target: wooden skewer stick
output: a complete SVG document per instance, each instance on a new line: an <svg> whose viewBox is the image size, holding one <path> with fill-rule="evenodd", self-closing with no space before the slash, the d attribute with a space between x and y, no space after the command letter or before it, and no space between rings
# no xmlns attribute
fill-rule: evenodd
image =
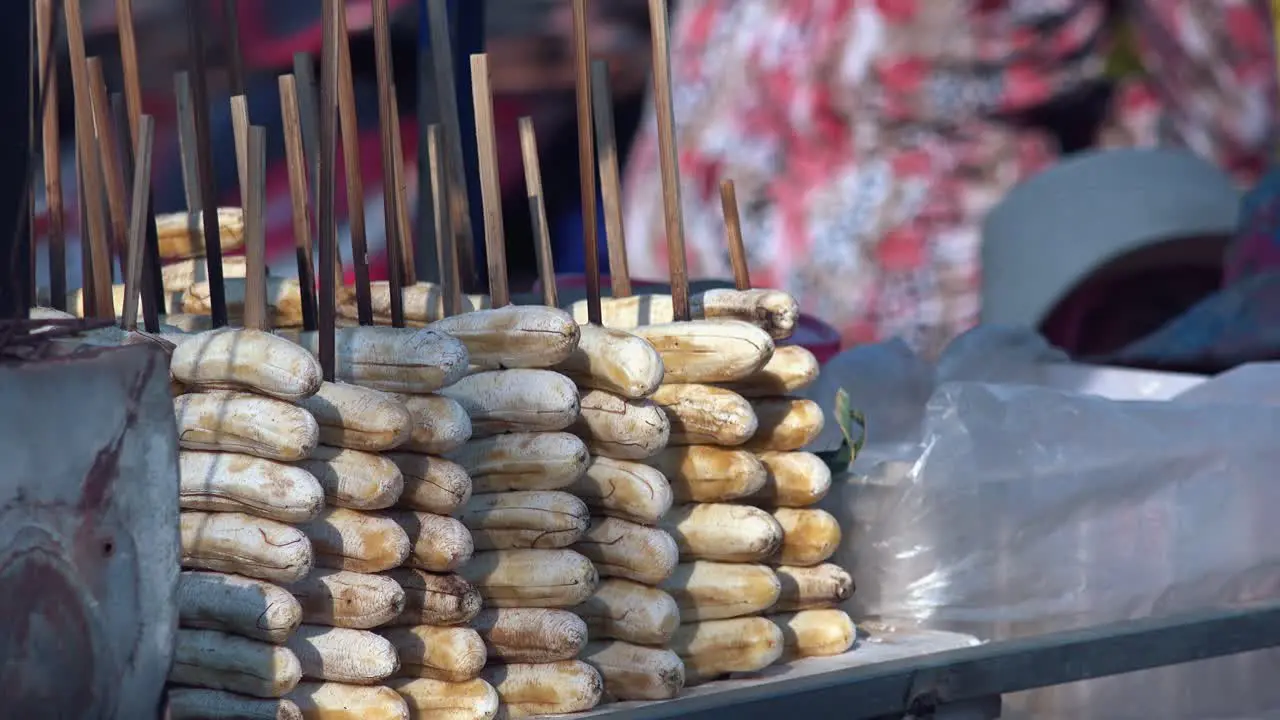
<svg viewBox="0 0 1280 720"><path fill-rule="evenodd" d="M132 199L127 246L127 261L125 265L125 295L123 309L123 329L131 331L136 330L137 324L139 291L144 276L143 270L148 220L148 208L150 200L150 186L154 130L154 119L145 115L139 119L139 141L133 154L136 160L133 175ZM157 332L158 328L147 327L148 332Z"/></svg>
<svg viewBox="0 0 1280 720"><path fill-rule="evenodd" d="M46 198L46 210L49 221L48 242L51 306L59 310L66 310L67 281L66 245L63 195L57 83L57 74L49 71L54 46L55 0L37 0L36 9L39 78L49 78L42 123L43 166Z"/></svg>
<svg viewBox="0 0 1280 720"><path fill-rule="evenodd" d="M175 90L179 147L183 179L184 193L191 222L193 223L192 234L199 232L199 216L201 209L195 129L194 106L189 75L185 70L175 73Z"/></svg>
<svg viewBox="0 0 1280 720"><path fill-rule="evenodd" d="M259 330L269 330L266 296L265 225L264 220L266 159L266 131L262 126L253 126L249 128L247 142L247 167L248 185L246 189L245 224L246 281L245 286L244 327Z"/></svg>
<svg viewBox="0 0 1280 720"><path fill-rule="evenodd" d="M103 191L99 169L101 160L97 156L97 146L94 133L89 73L85 48L83 24L79 0L64 0L76 119L76 136L81 158L82 182L78 189L88 221L87 238L92 267L94 307L97 317L114 321L115 317L112 287L111 259L103 221ZM86 241L86 234L82 225L82 244Z"/></svg>
<svg viewBox="0 0 1280 720"><path fill-rule="evenodd" d="M159 333L159 315L163 309L165 300L162 279L155 276L159 268L158 262L153 266L148 258L149 253L158 252L154 212L151 207L151 190L149 179L144 191L149 195L143 209L145 214L143 231L142 260L140 283L137 287L142 296L142 313L146 332ZM136 157L137 147L130 144L128 112L125 97L120 93L113 93L111 98L112 112L117 145L122 148L121 163L126 186L136 183ZM125 280L134 271L128 263L132 261L131 249L126 249ZM154 147L154 119L151 118L152 136L151 142ZM134 231L130 225L130 234Z"/></svg>
<svg viewBox="0 0 1280 720"><path fill-rule="evenodd" d="M579 171L582 211L585 272L589 323L597 325L603 324L600 304L600 272L598 244L595 141L593 126L592 95L586 0L573 0L572 10L577 120L578 127Z"/></svg>
<svg viewBox="0 0 1280 720"><path fill-rule="evenodd" d="M678 321L690 321L689 293L679 175L679 167L675 134L671 78L667 4L665 0L649 0L656 113L665 224L674 319Z"/></svg>
<svg viewBox="0 0 1280 720"><path fill-rule="evenodd" d="M620 169L608 65L603 59L592 62L592 92L601 179L601 186L605 217L609 268L612 296L616 298L628 297L632 294L626 250L624 220L622 207Z"/></svg>
<svg viewBox="0 0 1280 720"><path fill-rule="evenodd" d="M85 318L99 318L96 299L97 293L94 285L91 243L88 238L90 224L89 215L83 193L85 183L83 154L77 144L74 149L74 156L77 193L77 214L80 229L80 265L82 282L81 301L81 316Z"/></svg>
<svg viewBox="0 0 1280 720"><path fill-rule="evenodd" d="M116 0L116 15L120 46L125 103L127 107L124 126L127 130L128 141L119 143L120 148L136 149L139 141L138 127L143 110L138 53L133 19L132 0ZM158 324L154 329L150 313L157 308L164 308L165 297L159 252L154 202L148 201L147 237L144 252L143 280L141 290L148 299L142 303L148 332L158 331Z"/></svg>
<svg viewBox="0 0 1280 720"><path fill-rule="evenodd" d="M115 0L117 27L119 36L125 95L128 111L131 147L139 147L139 124L143 111L139 64L135 29L133 22L132 0Z"/></svg>
<svg viewBox="0 0 1280 720"><path fill-rule="evenodd" d="M109 100L101 58L94 57L87 60L90 97L96 136L98 143L102 177L104 181L107 200L111 250L119 257L122 274L127 272L126 259L126 246L128 234L128 200L124 176L119 163L120 153L112 123Z"/></svg>
<svg viewBox="0 0 1280 720"><path fill-rule="evenodd" d="M726 235L735 282L735 287L739 290L747 290L751 288L750 274L742 234L739 210L734 183L731 179L723 179L720 188L723 214L725 219Z"/></svg>
<svg viewBox="0 0 1280 720"><path fill-rule="evenodd" d="M519 118L519 129L528 200L535 243L535 250L544 305L559 307L553 256L545 207L536 135L532 119L528 116Z"/></svg>
<svg viewBox="0 0 1280 720"><path fill-rule="evenodd" d="M230 102L239 189L242 208L247 208L248 170L248 141L250 122L248 111L247 97L243 95L236 95L230 98Z"/></svg>
<svg viewBox="0 0 1280 720"><path fill-rule="evenodd" d="M348 229L351 237L358 320L360 325L373 325L364 204L365 200L359 158L359 132L354 91L354 83L344 1L342 11L338 15L338 42L337 47L339 66L338 105L348 212Z"/></svg>
<svg viewBox="0 0 1280 720"><path fill-rule="evenodd" d="M390 295L390 310L392 327L405 327L402 287L404 276L401 254L403 244L397 219L396 204L398 200L393 156L395 152L393 135L393 125L398 124L398 117L394 115L392 101L395 91L391 54L388 0L373 0L372 8L379 107L379 121L383 183L385 241L388 266L388 280Z"/></svg>
<svg viewBox="0 0 1280 720"><path fill-rule="evenodd" d="M394 184L394 192L396 196L396 220L401 249L401 257L403 269L403 282L405 286L417 285L416 254L409 212L407 185L404 164L404 156L399 116L398 102L394 93L390 96L393 120L391 127L393 148L392 161Z"/></svg>
<svg viewBox="0 0 1280 720"><path fill-rule="evenodd" d="M485 227L486 252L492 308L499 308L510 304L505 248L505 236L501 203L501 192L499 176L488 60L487 53L471 54L471 65L479 166Z"/></svg>
<svg viewBox="0 0 1280 720"><path fill-rule="evenodd" d="M323 0L323 42L318 112L318 179L317 210L319 217L319 245L320 261L318 319L318 340L319 358L325 379L332 382L335 378L335 347L337 230L334 212L337 108L339 91L339 45L341 41L339 19L343 8L337 0Z"/></svg>
<svg viewBox="0 0 1280 720"><path fill-rule="evenodd" d="M319 133L318 86L316 81L312 56L307 53L294 53L294 72L297 90L303 145L307 161L306 167L310 179L311 197L311 218L314 229L319 227L318 209L319 205ZM335 262L335 287L342 287L344 279L340 262ZM318 239L313 230L312 241L313 255L318 251Z"/></svg>
<svg viewBox="0 0 1280 720"><path fill-rule="evenodd" d="M222 251L212 154L208 113L209 107L205 66L205 51L202 3L190 0L186 4L186 17L190 70L191 95L197 170L208 281L210 289L211 321L214 328L226 326L228 319L222 260Z"/></svg>
<svg viewBox="0 0 1280 720"><path fill-rule="evenodd" d="M446 159L440 125L432 124L427 129L427 144L430 190L432 196L434 229L437 239L437 263L440 270L440 283L445 316L452 316L462 313L461 281L457 248L454 235L446 231L447 221L446 189L448 181L445 175L444 166Z"/></svg>
<svg viewBox="0 0 1280 720"><path fill-rule="evenodd" d="M304 144L301 132L301 124L296 82L293 75L285 74L278 79L283 125L298 273L302 304L303 326L306 331L317 330L317 314L308 202L308 188Z"/></svg>
<svg viewBox="0 0 1280 720"><path fill-rule="evenodd" d="M247 92L240 41L238 19L238 0L223 0L222 4L224 16L225 31L227 35L227 51L229 63L229 82L232 96L244 96Z"/></svg>
<svg viewBox="0 0 1280 720"><path fill-rule="evenodd" d="M454 234L454 244L458 254L460 276L470 285L477 282L474 234L476 230L472 226L462 147L461 126L458 109L452 46L446 0L428 0L428 18L430 46L443 133L445 156L439 159L447 181L445 197L448 203L444 217L448 231Z"/></svg>

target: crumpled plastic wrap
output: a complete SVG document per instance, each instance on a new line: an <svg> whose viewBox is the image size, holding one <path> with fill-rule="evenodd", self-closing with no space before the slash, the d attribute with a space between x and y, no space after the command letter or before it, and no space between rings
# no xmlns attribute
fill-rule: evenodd
<svg viewBox="0 0 1280 720"><path fill-rule="evenodd" d="M1239 377L1230 384L1211 381L1186 393L1185 401L1119 401L1038 386L1037 358L1051 356L1044 346L1003 342L1024 352L982 362L984 352L1002 352L1000 331L968 338L969 348L941 360L932 378L916 366L879 377L873 363L844 363L826 381L849 388L854 405L867 413L871 445L856 467L861 475L835 487L827 503L849 530L836 560L852 571L859 586L849 608L855 613L998 640L1210 607L1236 606L1280 595L1280 480L1280 407L1248 402ZM1062 718L1263 718L1280 708L1280 651L1266 651L1031 692L1009 698L1007 717ZM922 420L915 434L900 425L930 380L937 384L926 404L914 408ZM1280 396L1280 373L1270 371L1245 378L1256 387L1274 380L1268 397ZM877 415L900 422L889 437L879 436ZM884 360L896 351L863 349L863 357Z"/></svg>

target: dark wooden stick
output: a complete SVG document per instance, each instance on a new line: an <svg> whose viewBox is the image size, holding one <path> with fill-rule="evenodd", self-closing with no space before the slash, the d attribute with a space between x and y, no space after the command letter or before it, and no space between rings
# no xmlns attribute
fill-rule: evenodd
<svg viewBox="0 0 1280 720"><path fill-rule="evenodd" d="M107 201L110 245L112 253L118 257L122 274L126 272L126 246L128 234L128 195L124 175L120 166L121 153L117 141L110 110L110 102L101 59L97 57L87 59L90 98L99 151L101 170Z"/></svg>
<svg viewBox="0 0 1280 720"><path fill-rule="evenodd" d="M391 99L393 121L391 127L393 148L392 163L394 178L394 190L396 197L396 219L400 243L404 285L409 286L417 284L416 253L410 218L406 176L404 166L404 156L399 115L398 102L393 92Z"/></svg>
<svg viewBox="0 0 1280 720"><path fill-rule="evenodd" d="M652 44L654 94L656 107L665 226L670 268L670 278L674 320L687 322L690 318L689 292L680 187L679 166L675 134L673 101L671 83L670 54L667 6L666 0L649 0L649 9Z"/></svg>
<svg viewBox="0 0 1280 720"><path fill-rule="evenodd" d="M499 177L488 58L485 53L471 55L471 67L479 165L485 226L486 252L492 308L499 308L510 304L505 248L505 236L501 203L501 190Z"/></svg>
<svg viewBox="0 0 1280 720"><path fill-rule="evenodd" d="M359 132L354 91L354 82L344 4L343 12L338 15L338 41L339 76L338 97L339 119L348 209L348 229L351 237L358 320L361 325L373 324L364 204L365 200L360 165Z"/></svg>
<svg viewBox="0 0 1280 720"><path fill-rule="evenodd" d="M76 136L81 156L82 182L78 189L88 220L87 236L92 264L94 304L97 317L111 321L115 320L110 253L106 230L103 226L103 191L98 147L94 133L89 71L85 49L83 24L79 0L64 0L64 3L76 114ZM86 232L82 226L81 242L85 242Z"/></svg>
<svg viewBox="0 0 1280 720"><path fill-rule="evenodd" d="M81 317L102 319L98 312L97 293L94 281L92 254L92 244L89 239L91 222L84 190L86 183L83 153L77 142L74 149L77 193L77 209L80 231L79 243L82 286L81 295ZM111 312L110 322L114 323L114 312Z"/></svg>
<svg viewBox="0 0 1280 720"><path fill-rule="evenodd" d="M447 181L444 170L447 154L443 147L442 131L440 125L432 124L427 129L427 148L430 190L433 202L434 216L434 230L438 239L437 248L437 263L440 270L440 284L445 316L452 316L462 313L462 298L458 254L453 233L447 231L446 214L448 210L446 203Z"/></svg>
<svg viewBox="0 0 1280 720"><path fill-rule="evenodd" d="M192 108L194 119L197 170L199 181L204 244L206 255L208 281L210 288L211 319L213 327L224 327L228 321L223 272L221 239L218 220L217 191L214 177L208 112L209 108L206 73L205 68L202 3L197 0L187 0L186 5L186 18L189 54Z"/></svg>
<svg viewBox="0 0 1280 720"><path fill-rule="evenodd" d="M237 0L223 0L222 4L227 43L227 50L229 65L229 83L232 96L244 96L247 91L239 33Z"/></svg>
<svg viewBox="0 0 1280 720"><path fill-rule="evenodd" d="M603 324L600 304L600 273L597 216L597 201L595 143L593 125L590 53L587 25L587 0L573 0L572 13L579 158L579 174L582 209L585 274L589 323L597 325Z"/></svg>
<svg viewBox="0 0 1280 720"><path fill-rule="evenodd" d="M395 91L391 54L388 0L372 0L376 71L379 105L379 121L383 183L385 241L388 266L388 280L390 295L390 310L392 327L405 327L402 287L404 273L401 252L403 241L400 236L397 212L398 197L393 156L395 152L393 133L393 126L398 124L398 118L394 113L392 101Z"/></svg>
<svg viewBox="0 0 1280 720"><path fill-rule="evenodd" d="M294 53L294 73L296 81L303 145L307 162L306 166L310 183L311 195L312 247L313 256L318 250L318 238L316 234L319 224L319 164L320 160L319 141L319 112L318 85L315 76L313 58L309 53ZM341 264L335 262L336 283L335 287L342 287L344 280Z"/></svg>
<svg viewBox="0 0 1280 720"><path fill-rule="evenodd" d="M285 74L278 78L289 183L299 282L301 290L303 325L305 331L317 330L317 315L312 246L308 204L308 189L305 152L302 135L296 83L293 75Z"/></svg>
<svg viewBox="0 0 1280 720"><path fill-rule="evenodd" d="M605 216L609 271L611 283L612 296L618 298L629 297L632 293L626 249L620 171L609 69L605 61L597 60L592 63L592 89L597 143L599 147L599 162L601 178L601 187Z"/></svg>
<svg viewBox="0 0 1280 720"><path fill-rule="evenodd" d="M535 250L544 304L553 307L559 307L553 256L546 213L535 129L531 117L520 117L519 122L519 129L528 200L535 243Z"/></svg>
<svg viewBox="0 0 1280 720"><path fill-rule="evenodd" d="M260 330L269 330L266 295L265 228L264 210L266 187L266 130L260 126L251 126L248 133L246 158L248 183L246 191L245 228L246 280L245 287L244 328Z"/></svg>
<svg viewBox="0 0 1280 720"><path fill-rule="evenodd" d="M184 191L188 212L194 222L201 210L201 203L195 131L194 105L189 74L185 70L175 74L175 90L180 157L182 170ZM198 225L191 228L193 234L199 232Z"/></svg>
<svg viewBox="0 0 1280 720"><path fill-rule="evenodd" d="M130 147L136 148L139 143L139 124L143 110L139 63L135 29L133 19L132 0L115 0L117 26L119 35L125 97L128 108Z"/></svg>
<svg viewBox="0 0 1280 720"><path fill-rule="evenodd" d="M149 195L142 208L146 214L143 230L141 280L138 286L142 297L141 304L145 330L152 333L159 332L159 316L164 308L163 278L160 273L158 258L158 241L151 195L150 176L144 191ZM121 163L126 185L133 185L136 181L136 158L137 146L130 146L128 111L124 94L112 93L111 101L117 145L122 148ZM127 279L133 268L126 263L125 274ZM151 142L154 147L154 118L151 122L152 134ZM126 252L127 259L133 257ZM152 252L157 259L152 260Z"/></svg>
<svg viewBox="0 0 1280 720"><path fill-rule="evenodd" d="M142 281L148 219L152 157L154 138L154 120L145 114L139 121L139 141L133 154L136 160L133 176L132 199L127 246L127 261L125 267L125 297L123 307L123 327L127 330L136 330L137 324L139 292Z"/></svg>
<svg viewBox="0 0 1280 720"><path fill-rule="evenodd" d="M339 18L343 8L337 0L323 0L323 20L324 30L318 112L318 195L320 271L319 279L318 340L319 357L325 380L335 380L335 348L337 228L333 204L335 197L336 127L338 118L339 72L339 45L345 38L340 37Z"/></svg>
<svg viewBox="0 0 1280 720"><path fill-rule="evenodd" d="M25 225L18 231L24 236L18 238L17 257L21 257L21 246L25 245L27 266L21 309L29 309L38 305L39 285L37 262L39 243L37 235L37 198L34 189L34 166L40 152L40 130L42 122L41 90L42 86L41 61L38 36L37 11L33 1L28 14L28 29L27 46L28 56L27 79L27 167L24 173L28 179L22 190L25 205L23 209ZM18 317L29 317L29 311Z"/></svg>
<svg viewBox="0 0 1280 720"><path fill-rule="evenodd" d="M231 116L233 128L234 147L236 159L238 184L242 208L247 208L248 202L248 143L250 122L246 95L235 95L230 98Z"/></svg>
<svg viewBox="0 0 1280 720"><path fill-rule="evenodd" d="M750 274L742 234L739 210L734 183L731 179L723 179L720 186L722 209L725 220L726 236L735 282L735 287L739 290L747 290L751 288Z"/></svg>
<svg viewBox="0 0 1280 720"><path fill-rule="evenodd" d="M48 242L51 305L56 309L66 310L67 274L64 197L62 187L61 151L57 83L57 74L49 71L54 46L55 0L37 0L36 11L39 77L48 79L42 125L43 166L46 197L46 211L49 223Z"/></svg>
<svg viewBox="0 0 1280 720"><path fill-rule="evenodd" d="M445 156L440 161L448 183L445 195L448 205L445 215L447 228L454 236L461 276L468 285L473 285L478 281L474 234L476 230L472 225L462 146L461 126L458 109L452 44L446 0L428 0L428 20L432 58L442 127Z"/></svg>

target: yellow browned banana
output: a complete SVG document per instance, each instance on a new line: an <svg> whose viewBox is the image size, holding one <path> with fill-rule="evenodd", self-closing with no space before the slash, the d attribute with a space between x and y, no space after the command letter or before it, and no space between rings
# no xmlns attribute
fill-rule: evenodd
<svg viewBox="0 0 1280 720"><path fill-rule="evenodd" d="M764 486L767 478L765 467L755 454L745 450L710 446L688 446L684 447L669 447L647 461L669 480L676 503L701 502L712 503L727 502L752 496Z"/></svg>
<svg viewBox="0 0 1280 720"><path fill-rule="evenodd" d="M653 396L653 400L665 413L670 423L669 444L674 446L711 445L731 447L742 445L757 433L757 418L750 402L734 392L710 385L692 384L668 384L660 387Z"/></svg>

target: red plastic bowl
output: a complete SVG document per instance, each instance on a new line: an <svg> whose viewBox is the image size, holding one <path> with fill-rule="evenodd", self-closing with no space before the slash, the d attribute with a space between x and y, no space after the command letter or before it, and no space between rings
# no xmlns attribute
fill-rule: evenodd
<svg viewBox="0 0 1280 720"><path fill-rule="evenodd" d="M786 345L798 345L804 347L814 354L820 364L824 364L841 351L841 338L838 332L831 326L814 316L802 314L799 319L796 331L791 337L779 344ZM585 287L585 276L579 273L557 274L557 287L563 289L577 289ZM665 284L638 280L632 280L633 291L649 291L666 288ZM603 289L609 287L609 277L602 274L600 282ZM533 293L541 293L540 282L535 282Z"/></svg>

